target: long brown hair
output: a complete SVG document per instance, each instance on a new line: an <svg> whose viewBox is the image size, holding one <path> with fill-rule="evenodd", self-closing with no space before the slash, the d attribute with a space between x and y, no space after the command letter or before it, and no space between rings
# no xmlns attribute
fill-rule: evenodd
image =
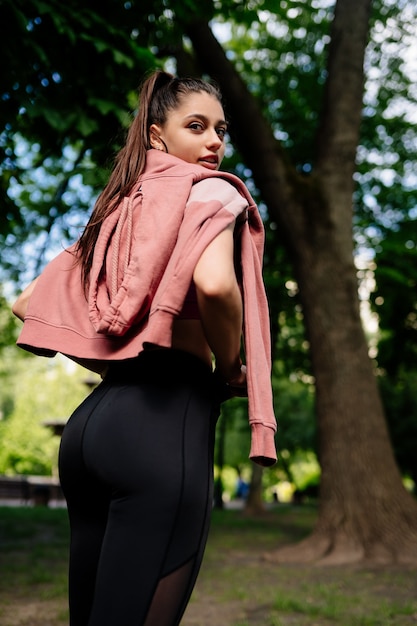
<svg viewBox="0 0 417 626"><path fill-rule="evenodd" d="M152 124L163 125L166 121L169 112L177 108L185 96L191 93L205 92L215 97L221 103L221 94L216 85L197 78L178 78L164 71L156 70L143 82L139 92L139 105L137 113L128 131L125 144L116 156L114 167L107 183L96 202L91 216L76 246L77 260L81 265L83 286L87 291L90 270L92 264L95 244L103 221L115 210L122 199L129 194L145 167L147 150L151 147L149 140L149 129Z"/></svg>

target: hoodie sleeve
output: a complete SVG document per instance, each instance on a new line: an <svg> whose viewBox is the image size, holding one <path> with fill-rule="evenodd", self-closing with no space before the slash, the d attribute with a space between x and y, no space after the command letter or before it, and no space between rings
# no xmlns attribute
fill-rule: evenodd
<svg viewBox="0 0 417 626"><path fill-rule="evenodd" d="M247 370L249 422L251 427L251 443L250 458L255 462L263 466L269 466L274 464L277 458L274 438L277 428L273 405L271 377L271 349L269 311L262 275L262 264L264 240L264 231L262 221L256 207L252 206L248 212L249 218L242 229L241 240L241 251L244 303L244 334Z"/></svg>

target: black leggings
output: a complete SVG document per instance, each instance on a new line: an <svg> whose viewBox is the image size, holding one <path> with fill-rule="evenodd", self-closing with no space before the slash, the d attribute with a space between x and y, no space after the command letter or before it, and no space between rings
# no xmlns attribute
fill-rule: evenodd
<svg viewBox="0 0 417 626"><path fill-rule="evenodd" d="M220 390L210 369L194 356L170 349L144 352L136 359L113 366L103 382L74 412L64 430L59 459L61 484L67 501L71 532L69 590L70 626L173 626L179 624L193 589L201 563L207 537L212 504L214 428L219 412Z"/></svg>

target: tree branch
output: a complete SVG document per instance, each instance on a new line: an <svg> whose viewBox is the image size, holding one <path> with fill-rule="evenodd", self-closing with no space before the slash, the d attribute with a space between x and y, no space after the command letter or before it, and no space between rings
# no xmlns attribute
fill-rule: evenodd
<svg viewBox="0 0 417 626"><path fill-rule="evenodd" d="M293 181L297 176L294 169L288 160L281 145L274 137L270 126L266 120L256 99L250 92L223 49L214 36L207 22L200 18L184 25L187 35L191 40L199 63L203 70L217 81L223 93L226 108L233 110L233 118L230 129L232 140L238 148L245 162L251 169L256 185L262 189L263 199L271 209L279 205L280 211L273 210L274 215L287 222L287 230L295 229L296 223L291 198L294 191Z"/></svg>
<svg viewBox="0 0 417 626"><path fill-rule="evenodd" d="M317 157L316 166L321 175L333 174L344 179L352 176L355 162L356 149L358 144L363 98L364 57L369 30L369 20L372 0L337 0L328 54L328 75L324 92L323 106L317 140ZM343 167L334 167L339 162Z"/></svg>

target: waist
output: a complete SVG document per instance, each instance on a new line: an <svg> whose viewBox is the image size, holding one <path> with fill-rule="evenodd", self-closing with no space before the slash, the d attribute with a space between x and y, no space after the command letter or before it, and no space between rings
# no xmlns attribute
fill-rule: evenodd
<svg viewBox="0 0 417 626"><path fill-rule="evenodd" d="M212 367L193 354L178 349L150 349L142 352L135 358L112 362L109 366L104 381L113 382L157 381L178 382L182 381L195 382L210 382L213 377Z"/></svg>
<svg viewBox="0 0 417 626"><path fill-rule="evenodd" d="M172 349L192 354L204 362L211 367L212 359L211 351L206 339L201 322L198 320L186 320L177 318L173 320L172 335L172 341L171 345Z"/></svg>

